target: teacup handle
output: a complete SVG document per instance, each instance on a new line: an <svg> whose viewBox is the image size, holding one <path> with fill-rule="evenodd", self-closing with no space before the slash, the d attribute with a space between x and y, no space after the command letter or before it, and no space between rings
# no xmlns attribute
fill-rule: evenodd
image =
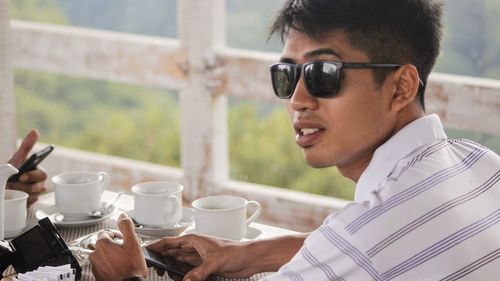
<svg viewBox="0 0 500 281"><path fill-rule="evenodd" d="M179 205L177 197L175 195L171 195L166 198L165 197L164 203L168 208L168 210L166 214L165 215L165 220L166 220L178 209Z"/></svg>
<svg viewBox="0 0 500 281"><path fill-rule="evenodd" d="M253 222L260 216L262 207L261 206L257 201L248 201L247 206L248 209L248 206L253 205L255 206L255 210L251 216L247 219L247 226L251 223Z"/></svg>
<svg viewBox="0 0 500 281"><path fill-rule="evenodd" d="M101 194L104 190L108 185L110 181L110 179L109 175L105 172L102 171L97 173L101 178L101 185L100 183L101 189Z"/></svg>

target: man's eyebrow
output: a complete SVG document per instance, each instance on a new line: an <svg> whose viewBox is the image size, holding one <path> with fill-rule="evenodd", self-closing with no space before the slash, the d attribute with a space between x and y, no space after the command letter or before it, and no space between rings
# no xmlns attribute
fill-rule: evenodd
<svg viewBox="0 0 500 281"><path fill-rule="evenodd" d="M330 48L320 48L322 49L318 49L307 52L303 57L306 59L313 59L313 58L318 56L327 55L334 56L340 60L341 60L342 56L336 51ZM296 62L294 59L286 57L281 57L279 61L282 62L295 64Z"/></svg>
<svg viewBox="0 0 500 281"><path fill-rule="evenodd" d="M282 56L279 60L279 62L294 64L297 62L291 58L283 57Z"/></svg>
<svg viewBox="0 0 500 281"><path fill-rule="evenodd" d="M309 59L319 56L324 55L329 55L337 57L339 59L343 58L342 57L339 53L334 50L330 48L322 48L320 49L313 50L309 52L307 52L304 56L304 58Z"/></svg>

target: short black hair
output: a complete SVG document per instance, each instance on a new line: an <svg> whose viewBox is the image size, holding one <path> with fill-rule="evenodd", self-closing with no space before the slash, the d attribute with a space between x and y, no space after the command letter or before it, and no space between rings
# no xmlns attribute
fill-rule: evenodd
<svg viewBox="0 0 500 281"><path fill-rule="evenodd" d="M420 78L425 84L439 54L442 31L442 3L437 0L287 0L279 11L270 29L269 36L279 34L283 42L291 28L307 35L312 38L320 38L327 33L337 30L343 30L349 42L353 47L366 52L371 62L382 63L413 64L418 70ZM374 70L375 81L381 86L387 75L387 70ZM424 88L419 90L417 99L424 110Z"/></svg>

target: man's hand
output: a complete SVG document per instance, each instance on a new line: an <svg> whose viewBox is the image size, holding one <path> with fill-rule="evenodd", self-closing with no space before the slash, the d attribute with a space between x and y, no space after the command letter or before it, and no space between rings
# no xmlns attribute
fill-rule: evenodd
<svg viewBox="0 0 500 281"><path fill-rule="evenodd" d="M37 201L40 194L46 191L45 181L47 177L46 173L41 167L37 167L37 169L23 173L20 177L18 182L8 182L6 186L9 189L13 189L23 191L28 193L28 206L29 206ZM9 161L9 163L18 168L22 163L26 160L29 153L37 141L39 137L39 135L37 131L33 129L26 135L17 151L13 155Z"/></svg>
<svg viewBox="0 0 500 281"><path fill-rule="evenodd" d="M146 278L148 271L143 253L139 241L134 232L134 225L131 219L126 214L122 213L119 217L117 223L123 239L123 244L119 245L112 240L117 235L113 233L105 231L99 233L98 239L96 243L96 247L94 252L90 254L89 259L92 265L92 270L94 275L98 281L121 281L124 279L132 277L141 277Z"/></svg>
<svg viewBox="0 0 500 281"><path fill-rule="evenodd" d="M180 261L188 263L197 267L187 273L183 280L198 281L204 280L212 273L230 278L239 278L248 277L260 272L270 272L277 271L281 266L289 261L298 251L303 244L305 239L309 235L305 233L296 234L272 238L243 243L219 239L214 237L191 234L177 237L166 237L146 247L147 248L165 255L171 256Z"/></svg>
<svg viewBox="0 0 500 281"><path fill-rule="evenodd" d="M193 270L186 274L183 280L189 280L193 281L204 280L212 273L231 278L236 277L249 277L255 273L244 258L250 253L244 249L245 244L231 241L223 240L213 237L190 234L178 237L168 237L151 244L147 248L165 255L172 256L178 260L197 266Z"/></svg>

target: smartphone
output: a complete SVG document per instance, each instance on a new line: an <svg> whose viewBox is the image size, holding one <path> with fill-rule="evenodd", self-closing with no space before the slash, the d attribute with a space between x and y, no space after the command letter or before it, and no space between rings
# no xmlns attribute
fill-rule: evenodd
<svg viewBox="0 0 500 281"><path fill-rule="evenodd" d="M8 181L19 181L19 179L20 175L28 171L30 171L36 169L37 165L43 160L53 151L54 147L50 145L45 148L33 154L18 168L19 172L9 177Z"/></svg>
<svg viewBox="0 0 500 281"><path fill-rule="evenodd" d="M142 247L146 262L148 266L152 266L156 268L162 269L166 271L170 274L174 274L181 278L182 278L190 271L195 267L192 265L178 261L173 257L161 255L160 253L150 250L144 247Z"/></svg>

